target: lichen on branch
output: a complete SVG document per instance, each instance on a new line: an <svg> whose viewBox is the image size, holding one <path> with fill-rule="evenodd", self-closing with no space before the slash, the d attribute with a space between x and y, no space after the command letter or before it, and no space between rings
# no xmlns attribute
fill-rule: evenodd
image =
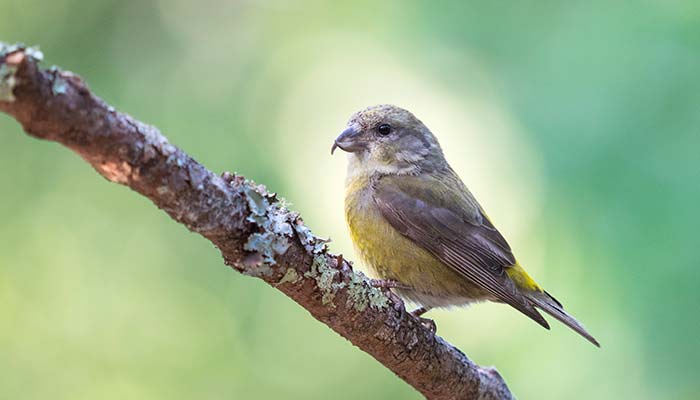
<svg viewBox="0 0 700 400"><path fill-rule="evenodd" d="M260 185L233 174L215 175L170 142L156 129L114 109L92 93L81 78L58 68L42 69L37 65L43 56L37 49L0 43L0 110L16 119L30 136L58 142L78 154L106 179L124 185L146 197L175 220L211 241L221 252L225 263L241 273L261 279L281 291L308 311L314 317L370 355L429 399L511 399L512 395L495 369L480 367L424 326L406 310L402 302L385 288L374 288L362 273L354 271L350 262L329 252L325 240L314 235L296 212L290 211L283 200Z"/></svg>

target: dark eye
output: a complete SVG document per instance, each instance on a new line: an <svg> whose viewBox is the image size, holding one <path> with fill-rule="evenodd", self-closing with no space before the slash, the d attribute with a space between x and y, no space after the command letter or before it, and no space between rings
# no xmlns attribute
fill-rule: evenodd
<svg viewBox="0 0 700 400"><path fill-rule="evenodd" d="M389 124L380 124L376 129L379 134L383 136L385 136L391 133L392 128L391 127Z"/></svg>

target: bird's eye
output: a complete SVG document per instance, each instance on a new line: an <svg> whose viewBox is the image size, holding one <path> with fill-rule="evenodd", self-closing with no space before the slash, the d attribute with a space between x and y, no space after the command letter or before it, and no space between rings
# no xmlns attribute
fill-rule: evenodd
<svg viewBox="0 0 700 400"><path fill-rule="evenodd" d="M385 136L391 133L392 128L391 127L389 124L380 124L376 129L379 134L383 136Z"/></svg>

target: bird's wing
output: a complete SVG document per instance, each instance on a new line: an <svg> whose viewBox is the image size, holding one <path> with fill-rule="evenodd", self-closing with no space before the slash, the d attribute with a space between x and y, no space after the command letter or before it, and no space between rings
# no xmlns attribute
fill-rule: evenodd
<svg viewBox="0 0 700 400"><path fill-rule="evenodd" d="M505 271L515 264L515 259L507 242L486 217L476 201L456 175L451 170L446 176L436 176L425 174L418 176L385 176L374 183L374 200L386 220L401 234L410 239L474 284L486 290L497 299L510 305L522 312L546 328L548 324L524 295L520 293Z"/></svg>

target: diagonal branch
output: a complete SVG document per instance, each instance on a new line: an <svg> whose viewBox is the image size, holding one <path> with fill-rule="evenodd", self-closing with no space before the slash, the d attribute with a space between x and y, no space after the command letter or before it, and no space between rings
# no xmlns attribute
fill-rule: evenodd
<svg viewBox="0 0 700 400"><path fill-rule="evenodd" d="M148 198L171 217L209 240L220 249L226 264L244 274L260 278L292 299L323 323L366 352L430 399L511 399L512 395L496 369L477 366L462 353L426 328L406 311L401 301L385 289L373 288L366 278L341 257L329 253L323 240L314 236L295 212L288 211L281 200L261 186L232 174L215 175L172 144L156 129L119 112L91 93L84 82L76 75L53 68L46 70L37 67L42 54L35 49L0 44L0 110L16 119L28 134L37 138L58 142L76 152L106 179L126 186Z"/></svg>

